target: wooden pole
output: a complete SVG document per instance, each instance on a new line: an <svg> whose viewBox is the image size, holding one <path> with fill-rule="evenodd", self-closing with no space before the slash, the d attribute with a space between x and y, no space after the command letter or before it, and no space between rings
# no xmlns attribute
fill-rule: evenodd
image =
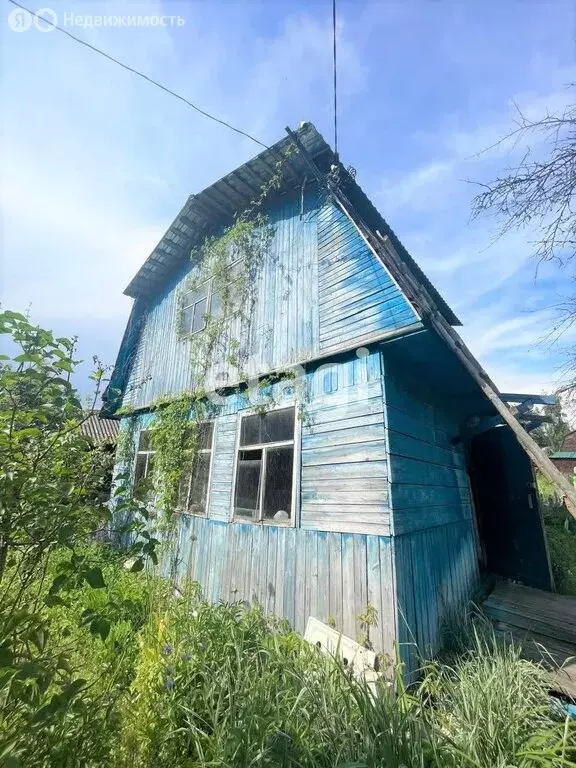
<svg viewBox="0 0 576 768"><path fill-rule="evenodd" d="M320 171L301 143L297 135L287 127L287 131L318 179L322 180L327 184L340 208L355 226L367 245L391 273L406 295L414 301L424 320L431 326L453 351L516 437L518 441L539 469L563 495L568 511L576 520L576 489L557 468L515 417L515 410L510 409L503 401L496 386L457 333L437 309L426 289L415 277L400 258L388 237L376 234L364 223L340 187L334 183Z"/></svg>

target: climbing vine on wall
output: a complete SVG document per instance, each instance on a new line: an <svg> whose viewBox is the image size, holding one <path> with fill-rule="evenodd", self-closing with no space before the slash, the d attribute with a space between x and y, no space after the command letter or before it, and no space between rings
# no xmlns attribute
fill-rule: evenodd
<svg viewBox="0 0 576 768"><path fill-rule="evenodd" d="M277 404L278 383L285 379L291 380L294 399L299 385L294 371L281 372L249 384L246 365L254 332L252 325L259 272L269 254L274 231L268 216L260 210L269 193L281 186L284 166L293 150L278 160L273 175L261 188L246 210L236 216L234 222L217 235L208 237L191 252L192 268L180 291L177 318L177 332L183 344L188 346L190 358L191 388L175 397L162 398L153 403L154 417L151 427L152 446L154 451L153 485L155 504L163 511L164 525L169 527L178 503L179 485L184 469L191 467L195 461L200 423L216 415L218 408L206 392L206 388L224 387L227 394L241 394L256 412L264 413ZM195 296L208 295L201 330L192 334L189 319L185 322L185 311ZM132 436L132 451L137 450ZM217 371L217 362L224 370Z"/></svg>

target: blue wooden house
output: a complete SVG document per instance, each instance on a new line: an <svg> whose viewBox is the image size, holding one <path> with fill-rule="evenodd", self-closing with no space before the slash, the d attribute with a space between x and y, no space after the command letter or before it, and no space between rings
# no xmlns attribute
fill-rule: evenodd
<svg viewBox="0 0 576 768"><path fill-rule="evenodd" d="M497 390L451 328L460 323L355 181L312 124L308 123L200 193L191 196L125 291L135 300L104 406L109 415L128 405L137 427L133 472L137 480L150 472L154 451L150 438L157 398L176 396L194 385L188 346L218 299L209 285L189 296L186 282L197 267L189 254L208 235L223 231L273 177L282 158L282 182L271 187L262 205L273 231L254 286L254 300L242 342L249 377L267 376L274 406L260 412L224 350L205 374L204 388L218 393L215 413L203 428L195 471L186 481L178 528L177 572L197 579L208 599L257 602L303 631L309 615L333 624L351 638L359 637L360 617L370 605L377 610L377 624L369 631L374 650L392 652L394 642L415 643L427 654L439 648L442 621L474 594L485 571L544 588L551 586L549 565L530 461L502 409ZM406 659L412 664L410 645L404 645ZM297 379L281 376L292 369Z"/></svg>

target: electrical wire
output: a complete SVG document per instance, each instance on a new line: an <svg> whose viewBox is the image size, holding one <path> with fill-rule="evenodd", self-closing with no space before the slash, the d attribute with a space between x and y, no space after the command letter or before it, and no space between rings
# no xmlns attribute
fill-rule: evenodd
<svg viewBox="0 0 576 768"><path fill-rule="evenodd" d="M52 27L78 43L103 56L128 71L138 76L172 96L181 101L197 112L210 119L251 140L260 146L266 149L270 149L270 147L253 136L223 120L218 118L195 105L184 97L165 86L148 76L119 60L88 42L77 37L53 22L24 6L15 0L9 0L10 3L18 7Z"/></svg>
<svg viewBox="0 0 576 768"><path fill-rule="evenodd" d="M333 95L334 117L334 148L336 156L338 156L338 134L337 111L337 41L336 18L336 0L332 0L332 11L333 33Z"/></svg>

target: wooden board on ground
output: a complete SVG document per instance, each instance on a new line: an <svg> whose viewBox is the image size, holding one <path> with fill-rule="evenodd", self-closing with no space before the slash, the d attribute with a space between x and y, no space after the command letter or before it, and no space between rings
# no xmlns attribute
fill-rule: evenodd
<svg viewBox="0 0 576 768"><path fill-rule="evenodd" d="M507 582L498 585L485 601L483 607L486 615L494 624L498 632L508 636L521 645L528 657L539 660L552 667L554 674L554 688L576 699L576 597L559 595Z"/></svg>

